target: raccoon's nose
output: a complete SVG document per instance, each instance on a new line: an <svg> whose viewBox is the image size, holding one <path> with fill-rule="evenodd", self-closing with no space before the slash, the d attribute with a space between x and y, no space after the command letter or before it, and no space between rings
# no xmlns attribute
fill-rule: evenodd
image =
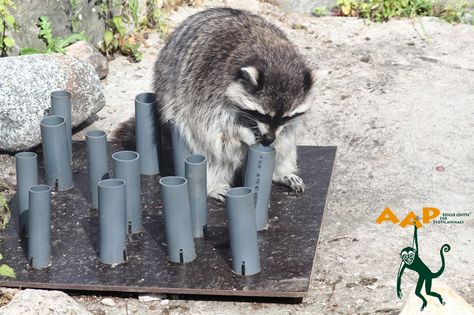
<svg viewBox="0 0 474 315"><path fill-rule="evenodd" d="M265 146L269 146L271 144L275 141L275 136L267 135L265 135L262 137L261 144Z"/></svg>

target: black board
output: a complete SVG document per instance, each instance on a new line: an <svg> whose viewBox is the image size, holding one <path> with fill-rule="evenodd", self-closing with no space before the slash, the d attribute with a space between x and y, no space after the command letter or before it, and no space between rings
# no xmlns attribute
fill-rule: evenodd
<svg viewBox="0 0 474 315"><path fill-rule="evenodd" d="M89 208L89 200L85 143L77 141L74 145L73 175L75 186L71 191L53 193L52 234L52 266L43 270L35 270L29 267L25 255L25 240L19 240L16 199L11 202L12 218L2 236L3 240L0 251L4 256L4 261L16 271L16 279L0 278L0 286L28 288L156 293L283 298L303 298L308 291L313 262L336 153L336 147L298 146L300 172L307 186L306 193L296 196L283 186L273 186L269 214L269 229L258 233L262 270L259 274L244 277L233 274L231 268L226 214L222 203L209 200L209 223L206 239L196 239L197 260L183 265L172 263L167 260L162 207L159 196L158 176L142 176L142 198L144 225L144 234L132 236L127 246L128 258L126 263L113 268L98 261L98 239L99 233L98 212ZM120 149L117 145L110 144L110 153Z"/></svg>

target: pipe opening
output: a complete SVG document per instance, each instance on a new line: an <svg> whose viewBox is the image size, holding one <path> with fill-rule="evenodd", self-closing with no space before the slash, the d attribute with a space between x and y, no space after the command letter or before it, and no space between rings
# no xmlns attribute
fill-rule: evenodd
<svg viewBox="0 0 474 315"><path fill-rule="evenodd" d="M183 264L184 262L184 254L182 249L181 248L179 252L180 254L180 263Z"/></svg>
<svg viewBox="0 0 474 315"><path fill-rule="evenodd" d="M135 98L135 101L139 103L144 103L148 104L155 103L156 101L156 94L149 92L144 92L146 93L142 93L138 94Z"/></svg>
<svg viewBox="0 0 474 315"><path fill-rule="evenodd" d="M132 234L132 223L130 220L128 223L128 234Z"/></svg>
<svg viewBox="0 0 474 315"><path fill-rule="evenodd" d="M253 191L251 188L247 187L235 187L237 188L232 188L226 193L226 197L236 198L237 197L245 197L253 193Z"/></svg>
<svg viewBox="0 0 474 315"><path fill-rule="evenodd" d="M245 275L245 261L242 261L241 268L241 273L244 277Z"/></svg>
<svg viewBox="0 0 474 315"><path fill-rule="evenodd" d="M104 131L100 130L92 130L87 132L86 135L87 138L101 138L106 136L106 133Z"/></svg>
<svg viewBox="0 0 474 315"><path fill-rule="evenodd" d="M271 153L275 151L274 147L270 146L265 146L261 145L257 144L259 145L254 145L249 148L253 151L255 151L261 153Z"/></svg>
<svg viewBox="0 0 474 315"><path fill-rule="evenodd" d="M113 188L125 185L125 181L120 179L107 179L105 180L99 181L97 185L102 188Z"/></svg>
<svg viewBox="0 0 474 315"><path fill-rule="evenodd" d="M51 190L51 187L47 185L34 185L29 188L29 190L30 192L35 193L41 193L46 192Z"/></svg>
<svg viewBox="0 0 474 315"><path fill-rule="evenodd" d="M167 176L169 177L164 177L159 180L160 184L164 186L175 187L183 185L188 182L187 181L184 177L174 176Z"/></svg>
<svg viewBox="0 0 474 315"><path fill-rule="evenodd" d="M185 158L185 162L189 164L200 164L205 162L206 160L205 156L195 154L197 155L189 155Z"/></svg>
<svg viewBox="0 0 474 315"><path fill-rule="evenodd" d="M53 91L51 94L51 98L69 98L71 95L71 93L67 91L61 90L57 90L59 91Z"/></svg>
<svg viewBox="0 0 474 315"><path fill-rule="evenodd" d="M113 154L112 157L114 160L123 161L133 161L138 159L139 158L139 154L137 152L131 151L120 151Z"/></svg>
<svg viewBox="0 0 474 315"><path fill-rule="evenodd" d="M56 115L52 115L43 118L40 123L41 126L46 127L55 127L60 125L64 123L65 125L65 119L61 116Z"/></svg>
<svg viewBox="0 0 474 315"><path fill-rule="evenodd" d="M37 156L37 154L33 152L20 152L15 155L16 158L36 158Z"/></svg>

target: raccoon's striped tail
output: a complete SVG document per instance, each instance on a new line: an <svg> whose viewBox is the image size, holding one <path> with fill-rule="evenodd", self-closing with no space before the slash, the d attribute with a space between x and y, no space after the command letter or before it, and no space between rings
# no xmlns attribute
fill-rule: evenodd
<svg viewBox="0 0 474 315"><path fill-rule="evenodd" d="M443 244L440 250L440 254L442 262L442 265L440 269L435 273L434 272L432 278L436 278L440 276L443 272L445 268L445 260L443 252L449 252L451 248L449 244Z"/></svg>

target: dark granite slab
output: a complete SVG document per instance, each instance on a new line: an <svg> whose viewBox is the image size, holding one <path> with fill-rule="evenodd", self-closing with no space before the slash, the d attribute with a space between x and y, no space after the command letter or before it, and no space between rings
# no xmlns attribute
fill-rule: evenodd
<svg viewBox="0 0 474 315"><path fill-rule="evenodd" d="M132 237L127 246L128 262L113 268L100 263L98 257L98 245L99 227L97 210L89 210L85 144L80 142L74 144L74 175L75 188L70 191L53 193L52 234L52 265L44 270L35 270L29 267L25 255L25 241L19 239L16 200L12 201L13 216L4 233L0 251L4 256L4 261L16 271L17 279L0 278L0 286L80 290L184 294L288 298L303 298L308 290L312 267L336 151L336 147L299 147L299 162L302 177L307 185L307 191L301 195L293 195L284 187L274 185L271 198L271 205L269 213L270 227L259 234L262 271L258 275L242 277L232 273L231 267L226 215L222 204L209 200L209 221L207 238L196 240L197 259L185 265L171 263L167 260L162 207L159 197L159 176L142 176L142 200L145 233ZM111 144L110 153L120 149L117 145Z"/></svg>

